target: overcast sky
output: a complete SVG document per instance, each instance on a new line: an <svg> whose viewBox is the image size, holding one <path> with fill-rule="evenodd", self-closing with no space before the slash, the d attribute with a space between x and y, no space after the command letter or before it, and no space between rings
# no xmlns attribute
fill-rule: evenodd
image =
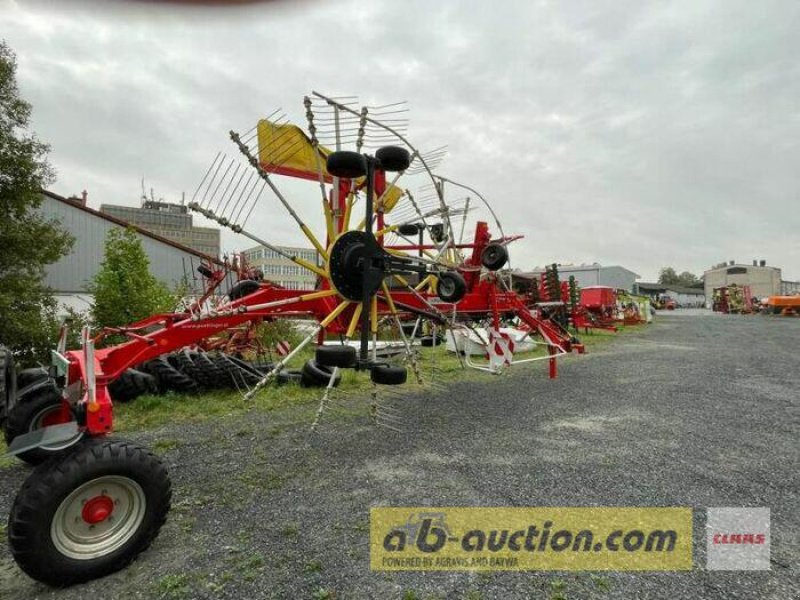
<svg viewBox="0 0 800 600"><path fill-rule="evenodd" d="M800 278L800 3L743 0L646 2L640 0L419 2L388 0L258 2L225 8L139 1L0 0L0 35L18 53L18 78L23 96L34 105L33 128L52 147L50 158L59 175L51 190L68 196L88 189L90 207L105 203L138 204L142 179L166 200L179 200L182 190L191 196L218 150L229 150L228 129L245 130L278 107L301 120L303 96L314 89L332 94L356 94L368 104L410 101L410 136L423 147L450 146L441 173L475 187L491 200L507 232L526 235L510 248L514 266L525 268L552 262L620 264L653 281L662 265L698 273L723 259L749 263L756 257L783 268L785 280ZM251 223L258 233L277 243L300 242L274 198L269 198ZM318 188L296 184L287 186L309 222L320 225ZM252 245L229 234L223 239L227 250Z"/></svg>

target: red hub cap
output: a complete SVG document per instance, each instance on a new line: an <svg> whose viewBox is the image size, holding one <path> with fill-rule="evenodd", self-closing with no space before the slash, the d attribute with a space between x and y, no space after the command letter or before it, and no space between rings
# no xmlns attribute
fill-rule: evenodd
<svg viewBox="0 0 800 600"><path fill-rule="evenodd" d="M82 517L85 522L91 524L96 524L102 522L112 513L114 506L113 500L107 496L100 495L92 498L85 503L82 510Z"/></svg>

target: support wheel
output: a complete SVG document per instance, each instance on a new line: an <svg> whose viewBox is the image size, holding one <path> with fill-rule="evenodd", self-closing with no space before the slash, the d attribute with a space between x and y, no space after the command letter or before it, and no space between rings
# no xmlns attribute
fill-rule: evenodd
<svg viewBox="0 0 800 600"><path fill-rule="evenodd" d="M404 367L399 367L387 365L375 365L371 370L371 379L373 383L383 385L401 385L407 382L407 369Z"/></svg>
<svg viewBox="0 0 800 600"><path fill-rule="evenodd" d="M15 500L9 517L8 538L12 554L22 570L35 579L53 586L66 586L100 577L125 567L150 545L164 523L170 507L171 484L166 470L157 457L137 445L121 440L92 438L84 441L59 458L40 466L29 476Z"/></svg>
<svg viewBox="0 0 800 600"><path fill-rule="evenodd" d="M481 262L484 267L490 271L496 271L502 268L508 261L508 252L505 246L495 243L486 246L481 253Z"/></svg>
<svg viewBox="0 0 800 600"><path fill-rule="evenodd" d="M461 300L464 296L466 292L466 284L464 278L457 272L448 271L441 273L437 276L438 280L436 290L438 296L443 302L455 303Z"/></svg>
<svg viewBox="0 0 800 600"><path fill-rule="evenodd" d="M55 384L49 385L45 383L24 396L9 413L5 426L5 440L8 445L18 436L44 427L63 423L74 419L74 415L69 412L69 419L65 419L61 394ZM76 444L84 435L80 431L74 438L56 444L35 448L21 453L16 456L29 464L36 465Z"/></svg>
<svg viewBox="0 0 800 600"><path fill-rule="evenodd" d="M354 347L345 345L326 345L320 346L316 349L315 358L318 365L329 367L352 368L356 365L356 350Z"/></svg>

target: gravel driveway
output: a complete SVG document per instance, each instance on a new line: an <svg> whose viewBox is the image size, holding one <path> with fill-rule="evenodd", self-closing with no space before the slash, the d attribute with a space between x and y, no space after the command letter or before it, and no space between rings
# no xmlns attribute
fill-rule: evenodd
<svg viewBox="0 0 800 600"><path fill-rule="evenodd" d="M725 316L677 311L658 315L655 325L561 362L560 379L549 381L542 363L519 367L511 376L453 384L443 391L393 400L404 420L403 433L372 426L363 409L332 414L314 435L307 434L315 406L303 406L197 424L181 424L129 436L160 450L171 471L175 488L172 517L152 548L128 569L101 580L63 590L50 590L19 573L5 546L0 547L0 598L19 600L104 598L472 598L800 598L800 510L798 476L798 392L800 388L800 319ZM681 573L378 573L369 571L368 508L373 505L537 506L694 506L695 570ZM772 570L768 572L705 572L705 506L766 506L772 509ZM5 522L14 494L30 470L17 465L0 470L0 518ZM348 410L361 405L345 399Z"/></svg>

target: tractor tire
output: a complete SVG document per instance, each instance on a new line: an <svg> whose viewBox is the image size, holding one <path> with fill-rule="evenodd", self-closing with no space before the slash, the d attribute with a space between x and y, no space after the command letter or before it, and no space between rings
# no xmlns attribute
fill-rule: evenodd
<svg viewBox="0 0 800 600"><path fill-rule="evenodd" d="M113 402L129 402L144 394L154 394L158 393L158 385L155 377L147 373L132 368L126 370L115 380L108 387Z"/></svg>
<svg viewBox="0 0 800 600"><path fill-rule="evenodd" d="M411 161L411 157L409 152L405 148L390 145L379 148L375 153L375 158L380 162L379 167L386 172L402 172L409 168Z"/></svg>
<svg viewBox="0 0 800 600"><path fill-rule="evenodd" d="M196 368L195 375L198 382L206 389L216 389L228 386L229 377L226 371L219 368L209 355L204 352L190 352L189 355L192 359Z"/></svg>
<svg viewBox="0 0 800 600"><path fill-rule="evenodd" d="M405 367L401 367L386 365L375 365L370 372L372 382L376 384L385 385L400 385L406 383L407 379L407 370Z"/></svg>
<svg viewBox="0 0 800 600"><path fill-rule="evenodd" d="M317 365L328 367L353 368L356 364L356 349L348 345L324 345L316 348L315 357L315 361Z"/></svg>
<svg viewBox="0 0 800 600"><path fill-rule="evenodd" d="M457 272L448 271L442 273L437 276L438 280L436 287L436 291L437 295L442 301L450 303L457 303L463 298L466 292L466 284L464 278Z"/></svg>
<svg viewBox="0 0 800 600"><path fill-rule="evenodd" d="M235 389L239 389L242 385L249 386L257 384L263 377L243 361L234 357L221 353L209 355L216 367L225 374L224 379L228 387Z"/></svg>
<svg viewBox="0 0 800 600"><path fill-rule="evenodd" d="M334 367L329 367L317 364L316 360L310 359L303 366L301 370L301 378L300 382L303 387L325 387L329 385ZM332 386L337 387L341 381L341 374L337 374Z"/></svg>
<svg viewBox="0 0 800 600"><path fill-rule="evenodd" d="M189 378L193 380L201 388L206 388L205 382L207 379L202 369L196 362L197 353L187 349L183 349L169 355L168 360L171 364Z"/></svg>
<svg viewBox="0 0 800 600"><path fill-rule="evenodd" d="M366 159L361 154L351 151L337 151L332 153L327 157L326 166L329 173L335 177L350 179L362 177L366 175L367 169Z"/></svg>
<svg viewBox="0 0 800 600"><path fill-rule="evenodd" d="M17 389L20 390L34 383L45 380L50 376L46 368L40 366L40 367L27 368L22 370L17 373L16 382Z"/></svg>
<svg viewBox="0 0 800 600"><path fill-rule="evenodd" d="M166 520L171 501L171 483L166 469L158 458L145 449L126 441L103 438L89 438L62 456L39 467L28 477L13 503L9 517L8 540L12 555L21 569L31 577L48 585L62 587L95 579L122 569L150 546Z"/></svg>
<svg viewBox="0 0 800 600"><path fill-rule="evenodd" d="M61 423L62 398L61 393L54 383L50 385L44 384L21 397L9 414L5 426L5 440L8 445L17 437L43 427ZM39 464L79 442L83 436L82 432L71 439L52 446L44 446L26 451L16 456L22 460L34 465Z"/></svg>
<svg viewBox="0 0 800 600"><path fill-rule="evenodd" d="M231 301L237 300L252 294L260 289L260 282L250 279L246 279L238 282L231 288L228 295Z"/></svg>
<svg viewBox="0 0 800 600"><path fill-rule="evenodd" d="M188 394L196 394L200 391L197 383L177 369L171 364L166 356L162 355L148 362L143 366L143 370L155 377L158 386L159 392L164 393L170 391Z"/></svg>
<svg viewBox="0 0 800 600"><path fill-rule="evenodd" d="M486 245L481 254L481 264L490 271L496 271L501 269L507 262L509 257L508 252L506 247L500 244L494 243Z"/></svg>

